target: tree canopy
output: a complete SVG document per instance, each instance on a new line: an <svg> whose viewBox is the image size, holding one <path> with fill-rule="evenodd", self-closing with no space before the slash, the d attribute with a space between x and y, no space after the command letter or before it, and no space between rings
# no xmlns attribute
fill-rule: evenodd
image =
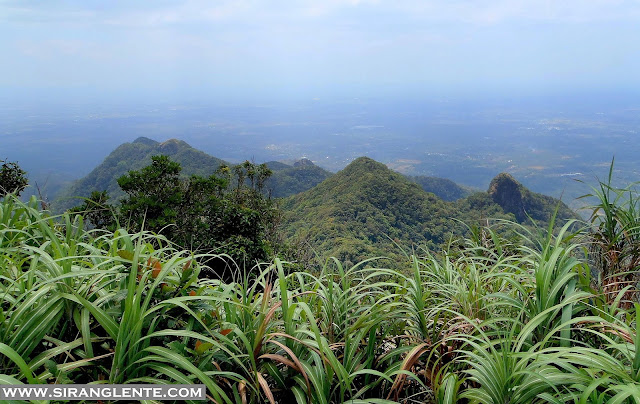
<svg viewBox="0 0 640 404"><path fill-rule="evenodd" d="M272 200L264 195L262 188L271 171L264 165L257 165L247 161L234 167L222 166L213 174L207 177L194 175L185 179L180 174L182 166L165 155L152 156L152 163L140 170L132 170L118 179L119 186L126 195L120 206L110 205L106 191L93 193L84 204L74 209L75 212L85 212L85 216L94 226L112 230L121 225L133 231L144 229L161 234L178 245L198 253L207 252L226 254L239 264L247 263L250 268L256 261L265 261L274 247L269 241L273 235L278 212ZM209 263L220 275L228 263Z"/></svg>
<svg viewBox="0 0 640 404"><path fill-rule="evenodd" d="M0 198L10 193L20 194L28 184L27 173L19 167L18 163L4 160L0 160L1 164L0 169Z"/></svg>

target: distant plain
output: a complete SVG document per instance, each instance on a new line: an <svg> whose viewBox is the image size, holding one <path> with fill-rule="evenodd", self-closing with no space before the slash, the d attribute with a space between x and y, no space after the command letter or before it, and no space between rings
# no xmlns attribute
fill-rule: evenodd
<svg viewBox="0 0 640 404"><path fill-rule="evenodd" d="M338 171L359 156L369 156L404 174L437 176L450 179L460 184L483 190L497 173L507 171L532 190L561 198L572 207L581 206L575 199L589 190L577 181L604 177L614 155L617 180L624 184L638 180L640 147L637 137L640 129L640 103L632 97L589 95L590 96L459 100L443 98L436 99L364 98L313 99L265 101L164 101L156 99L152 102L82 101L76 103L32 100L22 103L7 99L0 102L0 158L16 161L29 173L32 184L38 183L44 196L50 199L66 184L85 175L120 144L144 136L160 141L176 137L216 157L232 162L251 160L262 162L274 160L291 161L304 157L331 171Z"/></svg>

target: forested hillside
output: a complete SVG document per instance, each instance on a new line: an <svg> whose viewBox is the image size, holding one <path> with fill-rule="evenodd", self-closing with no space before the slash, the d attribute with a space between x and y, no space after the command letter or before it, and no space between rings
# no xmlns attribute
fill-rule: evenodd
<svg viewBox="0 0 640 404"><path fill-rule="evenodd" d="M267 162L266 164L273 172L272 176L267 180L265 188L270 192L272 197L287 197L307 190L313 187L332 175L332 173L314 164L309 159L302 159L290 165L279 162Z"/></svg>
<svg viewBox="0 0 640 404"><path fill-rule="evenodd" d="M560 221L577 217L567 206L552 198L531 192L507 174L500 174L492 181L488 192L473 192L447 179L421 176L406 177L369 158L361 157L335 175L305 159L293 163L269 162L264 165L269 168L259 189L268 198L288 197L278 203L281 212L269 216L278 222L267 227L278 229L277 234L271 232L269 244L280 251L274 240L291 245L286 250L299 252L298 260L317 253L322 257L333 256L353 262L372 256L388 256L397 260L404 256L397 243L408 249L420 246L435 250L442 248L455 237L467 234L470 226L485 225L487 220L512 219L529 226L535 222L545 227L557 207ZM111 203L121 201L125 193L118 184L118 179L131 171L139 170L151 163L152 156L162 153L178 164L183 181L193 174L207 177L214 174L229 177L227 187L233 188L256 174L257 165L247 162L234 166L193 148L183 141L171 140L161 143L145 138L138 138L134 142L121 145L86 177L78 181L52 205L55 211L83 202L74 196L90 197L92 191L106 191L105 195L94 195L95 202L102 203L108 195ZM208 219L205 228L227 228L223 224L218 227ZM181 244L203 229L199 228L189 238L181 237ZM216 171L222 166L230 168L223 174ZM174 207L169 212L179 212L184 207ZM100 217L98 221L109 222L108 218ZM165 225L171 224L173 220L167 219ZM143 224L142 216L136 223Z"/></svg>
<svg viewBox="0 0 640 404"><path fill-rule="evenodd" d="M287 233L290 238L296 240L306 240L320 255L333 256L345 261L354 262L373 256L401 257L402 253L397 244L409 250L414 246L422 246L434 251L443 248L454 237L460 237L467 233L469 226L485 225L489 219L493 222L500 219L513 220L525 224L546 227L556 207L559 206L558 222L577 217L564 204L552 198L543 198L519 186L512 191L521 192L510 196L507 191L503 191L503 199L514 198L512 205L506 205L510 210L504 208L492 198L496 193L478 192L453 202L447 202L426 191L406 177L369 158L362 157L357 159L344 169L310 190L286 199L283 204ZM532 206L533 210L532 222L528 216L515 213L528 212Z"/></svg>
<svg viewBox="0 0 640 404"><path fill-rule="evenodd" d="M423 176L408 177L417 183L427 192L433 193L441 199L447 201L454 201L465 197L474 192L470 188L463 187L448 179L436 177Z"/></svg>
<svg viewBox="0 0 640 404"><path fill-rule="evenodd" d="M182 166L181 174L184 178L193 175L208 176L214 174L218 168L224 165L230 167L234 165L190 146L184 141L173 139L161 143L148 138L141 137L130 143L122 144L106 157L107 158L86 176L76 181L70 186L61 192L52 204L53 210L60 212L82 203L77 197L89 197L92 191L106 191L111 198L115 200L121 199L124 195L117 183L117 179L131 170L138 170L151 163L151 157L155 155L166 155ZM314 164L309 160L303 159L295 162L291 165L275 161L266 163L272 172L264 187L265 193L277 198L292 195L311 188L330 176L330 172Z"/></svg>
<svg viewBox="0 0 640 404"><path fill-rule="evenodd" d="M423 191L421 187L400 174L388 169L385 165L363 156L357 159L344 169L313 189L287 199L283 206L290 238L308 239L318 252L354 262L364 257L397 255L401 252L394 246L394 241L406 247L416 244L434 248L443 244L451 234L461 232L460 224L450 219L459 214L454 205L446 203L431 193Z"/></svg>
<svg viewBox="0 0 640 404"><path fill-rule="evenodd" d="M161 143L148 138L141 137L130 143L122 144L106 157L104 161L100 164L85 177L75 182L68 188L62 191L51 206L54 210L61 211L83 203L75 197L88 197L92 191L107 191L112 198L118 199L124 196L124 192L118 186L117 179L131 170L138 170L150 164L152 155L167 155L182 166L182 174L186 176L195 175L207 176L213 174L217 168L229 164L192 147L185 142L177 139L172 139Z"/></svg>
<svg viewBox="0 0 640 404"><path fill-rule="evenodd" d="M551 207L558 206L558 215L562 218L578 218L577 214L570 209L566 204L562 203L558 204L557 199L541 194L532 192L526 188L508 173L501 173L492 180L489 187L488 193L492 200L503 208L505 212L514 214L518 222L524 222L530 218L534 220L545 222L549 221L554 211Z"/></svg>

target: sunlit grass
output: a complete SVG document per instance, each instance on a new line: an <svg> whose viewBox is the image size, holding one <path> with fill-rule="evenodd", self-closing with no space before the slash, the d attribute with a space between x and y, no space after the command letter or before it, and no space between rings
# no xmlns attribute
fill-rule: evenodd
<svg viewBox="0 0 640 404"><path fill-rule="evenodd" d="M150 233L84 231L81 217L63 216L52 218L39 210L36 200L24 203L11 196L0 201L0 384L46 383L205 383L210 401L221 403L382 403L386 402L433 403L629 403L640 402L640 308L628 301L634 285L618 288L614 297L592 278L587 228L577 238L572 223L535 233L512 223L520 241L502 239L490 228L480 229L448 251L436 254L419 249L408 268L383 268L384 260L369 260L347 268L338 260L328 260L320 272L297 271L278 258L236 276L235 283L201 278L202 264L215 256L197 256L175 248L163 237ZM635 243L635 228L628 223L617 239L629 235L624 245ZM615 216L635 224L634 203L624 215L618 211ZM594 220L601 249L607 223L597 226Z"/></svg>

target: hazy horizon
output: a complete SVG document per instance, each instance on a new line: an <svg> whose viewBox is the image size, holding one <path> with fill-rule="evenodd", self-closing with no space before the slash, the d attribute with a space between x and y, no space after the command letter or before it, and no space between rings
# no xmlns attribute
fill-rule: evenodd
<svg viewBox="0 0 640 404"><path fill-rule="evenodd" d="M214 3L202 0L185 1L107 2L73 0L61 2L2 0L0 4L0 88L6 96L14 97L89 98L101 100L164 98L168 100L233 98L240 99L269 99L358 96L383 96L477 98L498 96L555 95L589 92L639 92L640 46L639 3L631 1L573 1L563 2L525 0L493 1L424 1L412 0L378 1L373 0L277 1L228 0Z"/></svg>
<svg viewBox="0 0 640 404"><path fill-rule="evenodd" d="M572 0L565 2L522 0L484 1L386 0L266 1L255 0L110 2L71 0L63 2L0 0L0 135L3 143L0 158L18 161L38 183L51 180L57 188L86 174L117 146L143 135L160 141L177 137L212 155L235 162L253 158L260 161L308 157L335 172L357 156L367 155L406 173L441 176L468 185L483 187L498 171L509 171L538 191L561 195L569 177L599 174L615 155L624 181L638 176L636 131L640 122L640 23L640 3L633 1Z"/></svg>

